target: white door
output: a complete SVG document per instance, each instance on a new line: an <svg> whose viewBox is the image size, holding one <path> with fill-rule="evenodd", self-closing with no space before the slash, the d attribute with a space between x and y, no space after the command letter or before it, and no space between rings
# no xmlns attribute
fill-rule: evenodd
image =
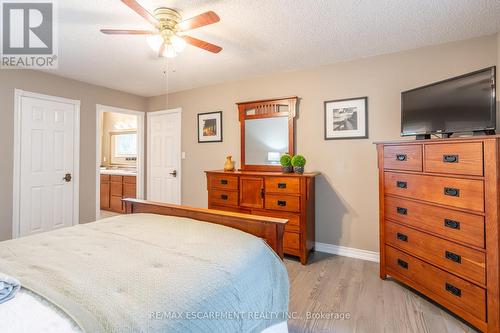
<svg viewBox="0 0 500 333"><path fill-rule="evenodd" d="M175 204L181 204L181 117L181 109L175 109L173 110L161 111L148 113L148 147L147 152L148 166L147 199L152 201Z"/></svg>
<svg viewBox="0 0 500 333"><path fill-rule="evenodd" d="M75 164L78 160L78 139L77 135L79 123L78 108L75 104L35 97L27 96L19 96L18 127L19 131L18 140L19 156L17 173L19 189L17 208L18 223L18 230L13 231L14 236L24 236L72 225L77 223L78 206L75 182L78 168Z"/></svg>

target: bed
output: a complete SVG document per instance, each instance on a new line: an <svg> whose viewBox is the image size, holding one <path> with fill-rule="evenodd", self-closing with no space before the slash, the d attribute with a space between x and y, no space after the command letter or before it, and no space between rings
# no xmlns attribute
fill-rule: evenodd
<svg viewBox="0 0 500 333"><path fill-rule="evenodd" d="M61 327L70 332L286 332L289 285L287 273L283 263L283 233L286 220L204 209L162 204L138 200L125 199L127 214L94 222L0 243L0 271L18 278L24 287L13 300L0 305L0 325L16 331L26 331L28 324L50 327ZM25 312L27 306L33 310Z"/></svg>

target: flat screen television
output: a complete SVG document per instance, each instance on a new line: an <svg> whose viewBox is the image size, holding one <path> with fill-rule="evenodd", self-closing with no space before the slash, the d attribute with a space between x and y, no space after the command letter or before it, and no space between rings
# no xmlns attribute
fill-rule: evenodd
<svg viewBox="0 0 500 333"><path fill-rule="evenodd" d="M485 69L410 90L402 92L401 101L402 114L401 119L401 136L408 136L415 135L419 138L427 138L432 134L439 133L445 135L462 132L476 132L488 134L494 133L496 125L496 105L495 92L496 66Z"/></svg>

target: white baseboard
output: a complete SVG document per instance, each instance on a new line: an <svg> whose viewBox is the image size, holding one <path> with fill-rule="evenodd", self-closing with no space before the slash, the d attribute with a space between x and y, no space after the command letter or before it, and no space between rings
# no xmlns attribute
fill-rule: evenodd
<svg viewBox="0 0 500 333"><path fill-rule="evenodd" d="M343 256L365 260L375 262L379 262L379 252L370 251L359 249L341 246L324 243L315 242L315 251L338 255Z"/></svg>

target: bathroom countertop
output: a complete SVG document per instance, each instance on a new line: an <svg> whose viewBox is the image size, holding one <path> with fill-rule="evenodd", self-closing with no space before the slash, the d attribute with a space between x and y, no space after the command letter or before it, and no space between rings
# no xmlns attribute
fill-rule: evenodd
<svg viewBox="0 0 500 333"><path fill-rule="evenodd" d="M99 174L110 175L131 176L137 176L137 172L134 170L122 170L118 169L114 170L110 169L101 169Z"/></svg>

